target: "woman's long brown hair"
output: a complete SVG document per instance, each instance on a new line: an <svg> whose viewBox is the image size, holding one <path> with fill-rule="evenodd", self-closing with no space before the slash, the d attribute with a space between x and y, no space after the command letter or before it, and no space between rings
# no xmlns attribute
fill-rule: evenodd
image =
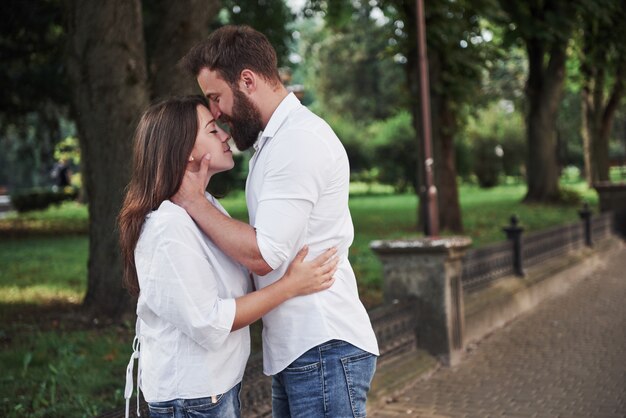
<svg viewBox="0 0 626 418"><path fill-rule="evenodd" d="M131 295L138 295L139 289L134 253L146 216L164 201L172 197L180 187L198 132L197 105L208 107L205 99L201 96L186 96L166 100L148 108L142 116L134 135L133 169L131 179L127 187L124 202L118 218L119 236L124 272L124 285Z"/></svg>

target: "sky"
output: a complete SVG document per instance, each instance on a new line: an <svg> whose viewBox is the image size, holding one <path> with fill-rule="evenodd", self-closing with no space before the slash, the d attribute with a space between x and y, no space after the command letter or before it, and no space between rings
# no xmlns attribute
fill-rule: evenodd
<svg viewBox="0 0 626 418"><path fill-rule="evenodd" d="M287 5L291 8L292 12L295 12L300 11L305 3L306 0L286 0Z"/></svg>

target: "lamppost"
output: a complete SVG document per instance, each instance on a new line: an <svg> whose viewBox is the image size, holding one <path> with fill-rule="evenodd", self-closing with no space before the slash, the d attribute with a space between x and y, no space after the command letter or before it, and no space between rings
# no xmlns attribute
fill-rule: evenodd
<svg viewBox="0 0 626 418"><path fill-rule="evenodd" d="M422 187L420 198L425 202L422 206L423 210L424 232L426 236L439 236L439 219L438 214L437 191L434 181L434 160L432 154L431 118L430 99L430 92L428 70L428 62L426 46L424 7L423 0L416 0L417 36L419 78L421 102L422 154L423 160L421 166L422 166L424 183Z"/></svg>

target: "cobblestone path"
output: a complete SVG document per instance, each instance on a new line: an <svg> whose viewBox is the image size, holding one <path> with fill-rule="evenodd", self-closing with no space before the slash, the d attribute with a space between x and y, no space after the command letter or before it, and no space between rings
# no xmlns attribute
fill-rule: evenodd
<svg viewBox="0 0 626 418"><path fill-rule="evenodd" d="M626 250L623 246L608 263L563 295L546 301L534 309L483 340L469 351L461 363L456 368L441 368L429 378L415 383L393 402L369 413L370 417L406 417L458 418L516 417L565 418L591 417L596 418L626 417Z"/></svg>

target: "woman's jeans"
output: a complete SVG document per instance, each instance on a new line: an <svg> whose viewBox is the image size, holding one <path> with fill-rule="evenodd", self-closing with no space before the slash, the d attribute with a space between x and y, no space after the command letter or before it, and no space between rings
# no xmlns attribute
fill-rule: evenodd
<svg viewBox="0 0 626 418"><path fill-rule="evenodd" d="M273 377L272 386L272 405L274 418L301 417L322 418L365 417L367 396L376 366L376 356L343 341L333 340L313 348L306 352L285 369Z"/></svg>
<svg viewBox="0 0 626 418"><path fill-rule="evenodd" d="M169 401L149 403L150 418L240 418L240 402L239 395L241 387L241 382L230 390L222 395L218 395L213 403L212 397L192 399L177 399Z"/></svg>

